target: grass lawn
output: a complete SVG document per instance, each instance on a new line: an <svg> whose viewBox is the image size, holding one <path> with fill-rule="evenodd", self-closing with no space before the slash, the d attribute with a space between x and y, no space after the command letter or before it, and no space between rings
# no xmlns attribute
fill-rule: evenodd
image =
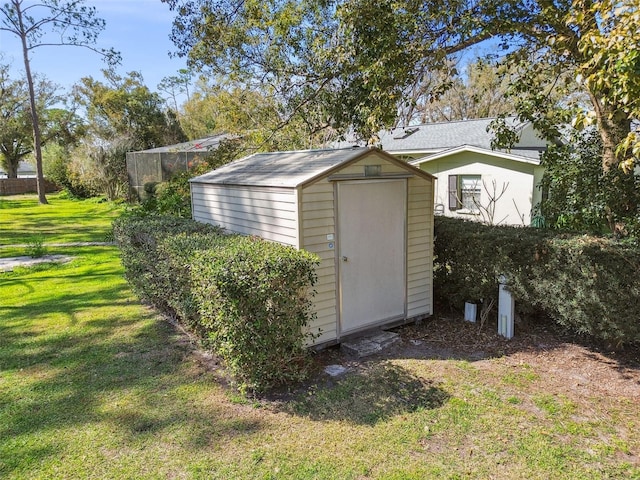
<svg viewBox="0 0 640 480"><path fill-rule="evenodd" d="M422 342L397 355L359 363L345 376L333 380L320 373L313 383L288 395L251 402L240 400L226 385L213 359L194 349L185 336L137 301L124 281L116 247L58 247L55 252L75 256L72 262L61 265L47 264L0 274L0 479L144 478L231 479L419 479L430 478L563 479L640 478L640 423L637 372L630 371L631 380L617 379L623 387L612 394L607 385L588 383L597 379L595 366L567 390L566 364L543 363L554 351L496 356L478 361L445 355L429 355L426 348L439 334L431 322L408 330ZM11 232L20 229L38 231L40 214L47 226L48 242L88 241L108 232L108 219L116 211L108 204L72 201L50 196L52 206L34 206L34 198L0 199L0 244L14 243ZM570 350L600 368L616 376L617 367L584 350ZM325 360L345 361L335 352L325 354ZM68 212L58 223L57 210ZM28 221L19 214L28 211Z"/></svg>
<svg viewBox="0 0 640 480"><path fill-rule="evenodd" d="M48 194L48 205L39 205L35 195L24 195L8 197L0 197L0 247L18 244L29 244L37 238L44 243L101 242L107 240L111 230L111 222L123 208L101 199L77 200L67 199L64 194ZM10 249L0 248L0 257L25 255L24 249Z"/></svg>

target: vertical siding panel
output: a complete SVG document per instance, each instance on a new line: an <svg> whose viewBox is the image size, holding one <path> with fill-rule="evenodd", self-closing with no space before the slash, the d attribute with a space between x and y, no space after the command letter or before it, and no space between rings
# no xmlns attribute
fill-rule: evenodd
<svg viewBox="0 0 640 480"><path fill-rule="evenodd" d="M228 231L248 235L256 235L266 239L297 247L299 242L298 237L298 208L296 191L290 188L230 186L192 183L191 187L193 218L198 221L220 225Z"/></svg>
<svg viewBox="0 0 640 480"><path fill-rule="evenodd" d="M301 247L310 252L317 254L320 258L320 264L317 270L318 278L316 286L317 295L314 299L316 318L308 330L315 335L321 335L313 342L317 344L335 340L337 336L337 309L335 259L335 248L329 248L330 243L335 244L334 185L325 179L304 188L300 204L301 232ZM334 234L334 241L326 239L329 234Z"/></svg>
<svg viewBox="0 0 640 480"><path fill-rule="evenodd" d="M411 177L408 182L408 223L407 256L407 312L408 318L429 314L433 312L433 225L433 181L417 177Z"/></svg>

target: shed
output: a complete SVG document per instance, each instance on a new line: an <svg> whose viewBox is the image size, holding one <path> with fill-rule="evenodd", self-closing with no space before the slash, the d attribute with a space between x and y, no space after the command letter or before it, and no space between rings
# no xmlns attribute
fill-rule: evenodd
<svg viewBox="0 0 640 480"><path fill-rule="evenodd" d="M362 148L261 153L238 160L206 174L191 179L193 219L219 225L232 232L257 236L318 254L320 260L314 305L316 317L309 330L317 336L315 344L337 343L346 335L379 326L402 323L432 315L433 217L433 176L381 150Z"/></svg>

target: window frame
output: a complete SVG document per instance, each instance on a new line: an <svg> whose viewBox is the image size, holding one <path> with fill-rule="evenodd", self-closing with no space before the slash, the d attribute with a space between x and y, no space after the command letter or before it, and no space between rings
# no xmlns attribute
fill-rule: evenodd
<svg viewBox="0 0 640 480"><path fill-rule="evenodd" d="M476 215L480 214L480 205L482 193L482 175L478 174L458 174L456 175L449 175L448 180L448 202L449 210L462 214L472 214ZM474 188L470 189L463 186L469 182L473 182ZM471 203L464 197L471 191Z"/></svg>

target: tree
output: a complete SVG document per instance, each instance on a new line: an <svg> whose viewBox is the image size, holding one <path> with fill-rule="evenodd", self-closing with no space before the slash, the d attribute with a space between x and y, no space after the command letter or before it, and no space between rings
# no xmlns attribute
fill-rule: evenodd
<svg viewBox="0 0 640 480"><path fill-rule="evenodd" d="M296 114L289 118L285 107L277 99L251 89L245 88L241 85L232 85L209 84L201 78L191 99L184 104L181 123L190 138L199 138L216 133L224 133L242 136L246 149L251 151L262 150L309 148L326 143L326 138L321 135L324 129L317 126L313 119Z"/></svg>
<svg viewBox="0 0 640 480"><path fill-rule="evenodd" d="M84 174L86 162L76 159L74 165L78 167L78 178L88 180L80 183L91 184L87 191L96 189L111 197L125 194L126 190L122 186L127 181L126 162L126 151L143 150L186 141L186 137L173 111L164 111L164 102L158 93L150 91L139 72L131 72L124 76L118 75L114 70L103 70L105 81L98 81L91 77L82 78L74 88L74 99L86 112L87 126L87 137L78 153L87 157L87 161L92 164L96 177L90 183L88 177Z"/></svg>
<svg viewBox="0 0 640 480"><path fill-rule="evenodd" d="M487 118L515 114L514 102L505 95L508 88L508 79L503 71L504 67L485 60L478 60L465 65L464 70L461 74L456 63L448 63L446 68L431 73L422 81L426 82L416 86L416 90L408 92L412 101L404 102L399 113L398 122L403 125L414 123L445 122L481 118Z"/></svg>
<svg viewBox="0 0 640 480"><path fill-rule="evenodd" d="M96 8L84 6L84 0L41 0L37 1L19 0L11 0L0 5L0 30L13 34L20 39L29 95L30 112L33 131L39 203L46 204L42 158L40 121L37 109L37 100L29 54L37 47L69 45L89 48L99 53L112 62L119 60L116 51L98 50L93 47L98 35L104 28L105 22L95 16ZM58 35L46 35L54 33Z"/></svg>
<svg viewBox="0 0 640 480"><path fill-rule="evenodd" d="M116 141L122 143L123 138L128 139L126 143L133 149L142 150L185 141L186 137L177 123L175 116L164 111L164 102L158 93L150 91L139 72L130 72L125 76L118 75L114 70L102 70L106 82L98 81L91 77L84 77L74 88L74 99L85 108L89 133L98 144L106 144Z"/></svg>
<svg viewBox="0 0 640 480"><path fill-rule="evenodd" d="M636 0L508 0L439 0L432 2L417 2L410 0L310 0L299 2L272 0L267 2L230 0L163 0L179 14L174 23L172 37L178 48L177 54L185 56L193 67L259 84L286 99L291 109L307 107L311 102L322 104L337 129L354 128L364 134L394 123L400 105L413 97L406 94L434 71L446 66L450 56L491 38L497 56L503 48L505 61L523 66L526 59L531 68L509 77L521 85L520 91L536 92L535 80L545 75L547 84L557 87L560 82L574 82L578 70L587 69L581 78L603 78L610 63L607 59L627 54L615 70L632 72L638 57L628 43L638 29ZM620 139L619 129L628 133L628 119L616 113L626 97L595 81L584 81L584 87L592 103L605 150L604 164L608 167L619 162L607 153ZM636 82L630 73L614 83L632 99ZM542 123L545 112L533 112L531 108L524 115ZM545 94L539 94L532 107L544 109ZM609 99L603 106L598 103L603 97ZM612 42L619 45L609 54Z"/></svg>
<svg viewBox="0 0 640 480"><path fill-rule="evenodd" d="M640 136L637 129L630 129L631 122L640 120L640 27L640 8L636 0L601 0L589 2L576 0L576 4L582 7L569 13L569 20L573 23L589 22L590 29L582 34L576 46L585 59L577 68L577 79L590 92L593 109L584 116L595 118L600 130L603 143L603 170L608 170L619 163L626 172L631 172L640 157Z"/></svg>
<svg viewBox="0 0 640 480"><path fill-rule="evenodd" d="M548 227L583 231L600 234L610 227L606 221L608 208L617 213L613 218L614 222L620 222L619 228L629 229L637 234L640 230L640 218L634 218L634 206L640 202L640 175L628 174L621 169L615 168L604 172L602 168L602 144L600 136L596 129L592 126L580 131L574 130L566 143L551 146L545 154L546 167L541 186L546 194L540 208L540 213Z"/></svg>
<svg viewBox="0 0 640 480"><path fill-rule="evenodd" d="M560 138L562 126L586 108L574 94L582 88L588 99L586 116L592 117L602 141L602 167L603 173L622 166L630 173L634 152L640 150L630 122L638 116L639 17L637 0L441 0L426 2L406 0L312 0L297 2L286 0L163 0L178 13L172 35L178 55L187 56L190 66L253 83L280 97L290 111L320 110L319 118L341 132L351 128L367 139L382 127L395 124L399 112L414 100L411 94L434 71L446 67L450 56L490 39L497 59L517 70L509 75L517 113L524 120L528 120L551 141ZM566 92L568 96L558 103L558 92ZM615 181L632 182L630 175ZM608 213L610 227L616 212Z"/></svg>
<svg viewBox="0 0 640 480"><path fill-rule="evenodd" d="M8 66L2 65L0 69L0 153L3 167L9 178L16 178L19 162L32 151L33 138L31 124L28 112L28 94L23 87L24 83L18 80L11 80L8 75Z"/></svg>
<svg viewBox="0 0 640 480"><path fill-rule="evenodd" d="M169 108L176 112L179 112L180 108L178 104L178 96L185 95L187 103L191 99L190 91L190 87L193 74L189 69L179 69L177 75L164 77L158 85L157 88L169 96L166 100L171 100L172 104Z"/></svg>
<svg viewBox="0 0 640 480"><path fill-rule="evenodd" d="M407 92L422 83L426 75L444 64L447 56L489 37L492 33L478 30L486 16L471 0L442 0L428 3L390 0L303 1L273 0L266 2L255 0L164 0L177 14L172 35L179 55L187 57L189 65L195 69L206 70L213 76L227 76L279 98L286 107L286 116L292 118L299 113L317 123L317 128L330 127L341 132L352 128L367 138L384 126L393 125L400 104L407 98Z"/></svg>
<svg viewBox="0 0 640 480"><path fill-rule="evenodd" d="M32 119L30 114L29 93L23 79L10 79L8 65L0 65L0 158L9 178L16 178L19 163L34 151ZM55 112L49 108L60 100L57 86L46 79L36 77L33 82L37 100L36 108L39 116L44 119L41 138L42 145L59 134L59 130L63 127L61 111Z"/></svg>

